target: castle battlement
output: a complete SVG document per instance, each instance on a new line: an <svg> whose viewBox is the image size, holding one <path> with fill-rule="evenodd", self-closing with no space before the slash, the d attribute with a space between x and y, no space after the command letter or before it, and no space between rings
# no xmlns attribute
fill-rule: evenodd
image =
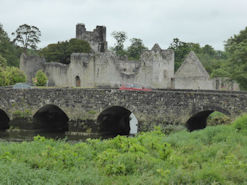
<svg viewBox="0 0 247 185"><path fill-rule="evenodd" d="M76 38L81 40L85 40L85 41L89 42L90 45L92 49L96 52L103 52L107 51L106 33L106 27L104 26L96 26L96 28L92 31L87 31L85 25L81 23L80 23L76 25Z"/></svg>

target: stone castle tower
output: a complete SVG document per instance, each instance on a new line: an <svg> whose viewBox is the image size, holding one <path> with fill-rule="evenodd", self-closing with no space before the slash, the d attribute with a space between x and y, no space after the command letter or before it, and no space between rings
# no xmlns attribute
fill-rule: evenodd
<svg viewBox="0 0 247 185"><path fill-rule="evenodd" d="M107 51L106 33L106 27L104 26L97 26L92 32L90 31L86 31L86 28L84 24L80 23L76 25L76 38L82 40L88 41L92 49L96 52L103 52Z"/></svg>

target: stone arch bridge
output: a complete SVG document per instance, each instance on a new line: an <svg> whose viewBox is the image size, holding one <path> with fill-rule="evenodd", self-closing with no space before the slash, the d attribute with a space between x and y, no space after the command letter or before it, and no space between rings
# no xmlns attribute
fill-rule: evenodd
<svg viewBox="0 0 247 185"><path fill-rule="evenodd" d="M214 91L196 90L154 90L149 92L139 91L126 91L115 89L92 89L70 88L46 88L20 89L0 88L0 129L4 130L15 127L23 129L35 129L62 130L68 133L93 133L128 134L130 130L129 121L130 114L133 113L138 121L138 131L145 131L150 130L156 125L166 126L168 124L179 124L186 125L190 131L206 127L206 121L208 116L214 111L219 111L233 118L247 111L247 92L241 92ZM26 120L23 122L19 121L22 119Z"/></svg>

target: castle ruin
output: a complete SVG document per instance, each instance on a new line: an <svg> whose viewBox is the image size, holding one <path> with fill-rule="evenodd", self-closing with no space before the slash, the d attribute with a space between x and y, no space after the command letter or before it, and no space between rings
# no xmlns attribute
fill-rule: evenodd
<svg viewBox="0 0 247 185"><path fill-rule="evenodd" d="M32 78L34 78L36 72L41 69L45 72L48 78L48 86L72 87L93 88L107 87L108 88L117 88L121 86L121 84L138 84L144 87L148 87L154 89L163 89L167 88L184 89L207 89L211 90L218 89L224 89L218 84L223 80L215 79L211 79L193 51L186 58L184 62L174 75L174 51L170 49L165 50L161 49L159 45L155 44L151 50L145 50L142 54L139 61L133 61L126 58L120 58L107 49L106 32L106 27L102 26L97 26L92 32L87 31L84 24L76 24L76 38L87 41L90 45L93 51L92 53L72 53L70 59L70 64L67 65L55 62L46 62L44 58L36 56L27 56L23 54L20 61L20 69L24 71L27 77L28 83L32 83ZM227 82L224 90L239 90L237 84L232 81L228 83Z"/></svg>

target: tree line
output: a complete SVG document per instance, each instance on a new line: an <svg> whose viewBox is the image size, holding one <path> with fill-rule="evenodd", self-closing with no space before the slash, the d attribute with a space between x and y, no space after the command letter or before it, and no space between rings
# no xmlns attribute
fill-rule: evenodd
<svg viewBox="0 0 247 185"><path fill-rule="evenodd" d="M72 39L50 44L43 48L37 50L37 45L40 41L41 32L38 27L32 26L25 24L19 26L12 34L14 38L12 41L0 23L0 85L13 84L15 81L8 80L1 84L1 83L5 77L11 74L16 74L17 69L13 68L19 66L19 61L21 53L25 53L28 55L37 55L45 57L47 62L58 62L69 65L71 53L78 52L83 52L90 53L92 50L88 42L82 40ZM228 39L225 43L224 51L215 50L212 46L208 45L202 46L198 43L186 42L179 40L179 38L174 38L169 48L174 50L175 54L175 70L177 70L183 61L186 55L191 51L195 52L210 75L212 77L228 77L231 79L235 80L239 83L242 90L247 90L247 26L246 28ZM130 45L125 49L124 44L128 38L126 33L122 31L117 32L113 32L112 35L115 40L115 45L109 49L114 52L115 52L118 57L126 57L130 60L139 60L141 55L147 48L143 43L143 41L139 38L130 38Z"/></svg>

